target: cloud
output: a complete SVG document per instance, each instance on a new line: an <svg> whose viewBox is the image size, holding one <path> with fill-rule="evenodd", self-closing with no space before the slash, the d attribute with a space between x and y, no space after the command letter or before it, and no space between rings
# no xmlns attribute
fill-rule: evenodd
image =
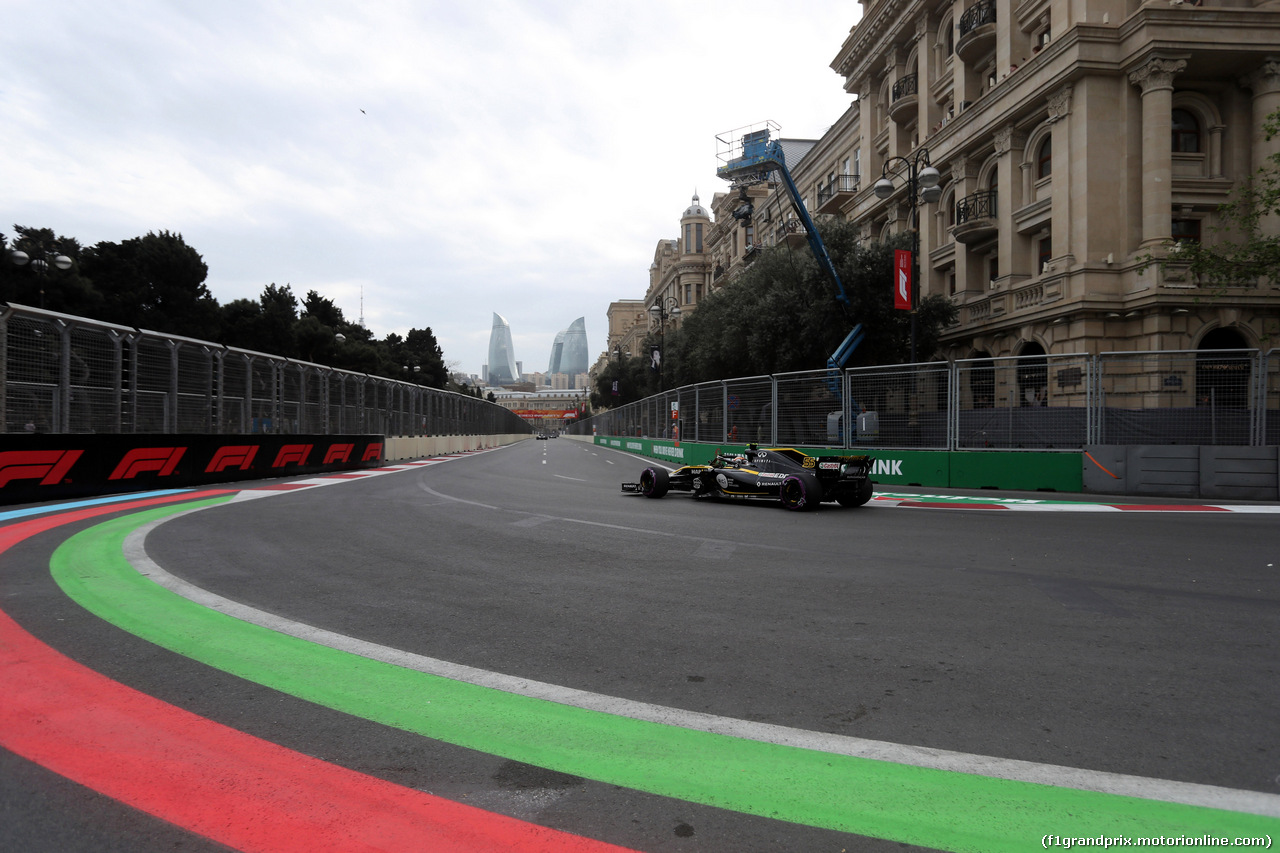
<svg viewBox="0 0 1280 853"><path fill-rule="evenodd" d="M773 118L791 136L818 136L850 102L829 64L855 20L848 3L815 0L788 14L764 2L380 2L356 4L329 2L30 2L19 0L6 17L23 25L0 31L0 173L4 174L6 222L48 228L90 244L164 230L181 233L209 264L209 288L221 302L258 295L267 283L291 284L299 297L312 289L336 301L353 320L362 313L375 335L432 327L448 359L477 374L484 360L492 311L510 319L518 358L530 369L545 369L553 336L578 316L586 316L590 345L602 351L608 303L644 295L655 243L672 236L695 189L706 203L717 189L714 135L730 128Z"/></svg>

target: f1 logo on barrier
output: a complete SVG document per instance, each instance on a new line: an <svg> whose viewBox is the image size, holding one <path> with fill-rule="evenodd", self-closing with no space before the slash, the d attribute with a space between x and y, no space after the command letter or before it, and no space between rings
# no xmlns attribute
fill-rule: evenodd
<svg viewBox="0 0 1280 853"><path fill-rule="evenodd" d="M221 472L232 466L238 466L240 470L249 470L258 450L258 445L233 445L218 448L205 470L206 473L216 473Z"/></svg>
<svg viewBox="0 0 1280 853"><path fill-rule="evenodd" d="M280 468L292 463L305 465L313 446L309 444L289 444L281 447L271 468Z"/></svg>
<svg viewBox="0 0 1280 853"><path fill-rule="evenodd" d="M362 462L373 461L381 461L383 447L382 443L371 443L367 448L361 460Z"/></svg>
<svg viewBox="0 0 1280 853"><path fill-rule="evenodd" d="M17 479L41 479L41 485L57 485L61 482L70 469L83 453L82 450L54 450L50 451L14 451L0 452L0 488Z"/></svg>
<svg viewBox="0 0 1280 853"><path fill-rule="evenodd" d="M349 461L350 455L355 446L354 444L336 444L330 446L324 458L324 464L331 464L337 462L345 463Z"/></svg>
<svg viewBox="0 0 1280 853"><path fill-rule="evenodd" d="M108 480L131 479L144 472L155 471L162 477L171 475L187 449L186 447L163 447L159 448L137 448L126 453L109 477Z"/></svg>

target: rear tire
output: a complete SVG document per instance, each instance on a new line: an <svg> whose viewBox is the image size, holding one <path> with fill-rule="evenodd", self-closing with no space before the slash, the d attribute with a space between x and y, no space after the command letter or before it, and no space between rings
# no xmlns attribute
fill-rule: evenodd
<svg viewBox="0 0 1280 853"><path fill-rule="evenodd" d="M782 505L788 510L799 511L811 511L816 509L820 506L822 499L822 487L820 482L814 474L804 473L789 475L782 481L779 494Z"/></svg>
<svg viewBox="0 0 1280 853"><path fill-rule="evenodd" d="M640 479L640 491L646 498L661 498L667 493L669 484L668 472L661 468L647 468L642 473Z"/></svg>
<svg viewBox="0 0 1280 853"><path fill-rule="evenodd" d="M837 498L837 502L844 507L856 507L861 506L869 502L873 495L873 484L869 479L861 482L854 491L846 491L841 493Z"/></svg>

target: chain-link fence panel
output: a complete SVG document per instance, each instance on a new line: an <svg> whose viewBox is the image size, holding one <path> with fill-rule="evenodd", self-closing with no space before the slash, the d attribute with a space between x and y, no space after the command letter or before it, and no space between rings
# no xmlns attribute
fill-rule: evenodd
<svg viewBox="0 0 1280 853"><path fill-rule="evenodd" d="M1280 444L1280 350L1272 350L1267 352L1263 358L1263 364L1260 377L1261 382L1258 431L1263 445L1271 446Z"/></svg>
<svg viewBox="0 0 1280 853"><path fill-rule="evenodd" d="M841 444L841 424L843 420L843 409L841 380L838 372L825 370L785 374L776 377L777 433L770 443L785 446L828 446Z"/></svg>
<svg viewBox="0 0 1280 853"><path fill-rule="evenodd" d="M843 422L835 439L847 438L846 447L881 447L901 449L948 449L948 426L953 372L947 363L927 363L916 365L900 365L857 368L848 370L848 429Z"/></svg>
<svg viewBox="0 0 1280 853"><path fill-rule="evenodd" d="M59 327L45 320L13 316L6 325L5 344L6 387L5 400L5 431L10 432L53 432L61 429L62 399L60 388L62 339Z"/></svg>
<svg viewBox="0 0 1280 853"><path fill-rule="evenodd" d="M763 445L772 445L776 443L775 418L775 387L773 377L760 376L725 381L726 439L729 444L745 444L753 442Z"/></svg>
<svg viewBox="0 0 1280 853"><path fill-rule="evenodd" d="M695 411L691 418L686 415L686 423L692 422L691 440L709 443L721 443L725 441L725 400L724 385L718 381L691 386L691 394L695 402Z"/></svg>
<svg viewBox="0 0 1280 853"><path fill-rule="evenodd" d="M1125 444L1251 445L1255 436L1255 415L1262 359L1255 350L1204 350L1193 352L1179 351L1100 354L1097 360L1099 404L1099 444Z"/></svg>
<svg viewBox="0 0 1280 853"><path fill-rule="evenodd" d="M217 420L216 433L231 434L248 432L248 398L250 383L249 361L243 354L224 349L219 355L215 392L215 409Z"/></svg>
<svg viewBox="0 0 1280 853"><path fill-rule="evenodd" d="M202 342L178 340L173 348L175 395L176 405L177 431L187 433L208 433L213 431L214 416L213 381L215 363L214 348Z"/></svg>
<svg viewBox="0 0 1280 853"><path fill-rule="evenodd" d="M87 433L118 433L122 431L121 408L122 370L124 345L130 333L121 327L97 326L74 326L63 333L69 335L67 375L69 386L69 416L66 428L68 432Z"/></svg>
<svg viewBox="0 0 1280 853"><path fill-rule="evenodd" d="M955 389L953 394L955 443L956 449L1076 449L1085 446L1089 431L1088 407L1090 360L1087 355L1069 354L975 359L955 362Z"/></svg>

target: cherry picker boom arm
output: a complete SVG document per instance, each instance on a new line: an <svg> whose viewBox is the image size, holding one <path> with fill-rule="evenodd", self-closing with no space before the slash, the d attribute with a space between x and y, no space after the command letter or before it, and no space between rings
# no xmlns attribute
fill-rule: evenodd
<svg viewBox="0 0 1280 853"><path fill-rule="evenodd" d="M806 233L807 242L820 268L829 276L836 288L836 297L846 318L851 316L851 303L819 233L807 210L787 167L781 140L770 140L770 127L777 128L771 123L762 129L752 129L738 137L739 130L718 139L722 144L728 144L732 152L740 155L730 159L717 169L717 175L739 188L763 181L770 172L776 172L781 176ZM828 360L828 368L843 369L865 336L863 325L858 323Z"/></svg>

